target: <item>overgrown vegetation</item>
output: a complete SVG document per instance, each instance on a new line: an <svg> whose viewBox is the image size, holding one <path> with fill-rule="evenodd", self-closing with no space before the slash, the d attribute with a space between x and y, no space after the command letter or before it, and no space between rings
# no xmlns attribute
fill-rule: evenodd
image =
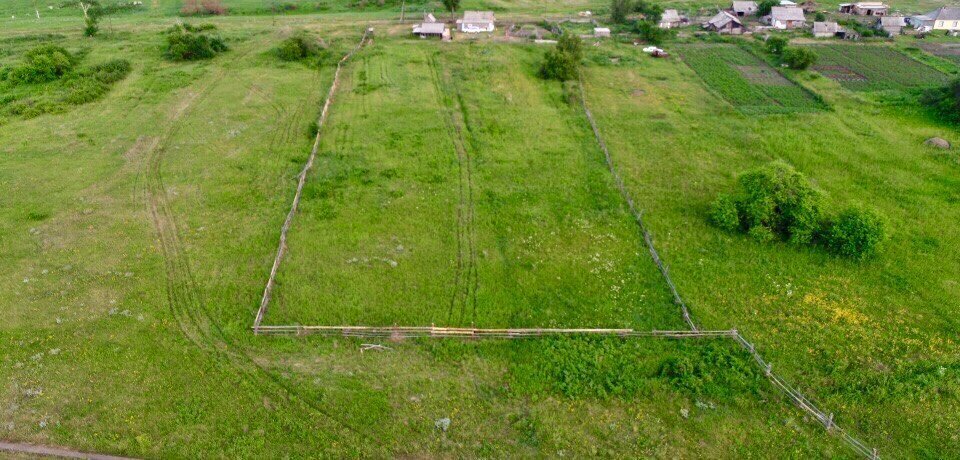
<svg viewBox="0 0 960 460"><path fill-rule="evenodd" d="M564 81L577 79L583 55L582 40L577 36L571 33L564 33L559 38L555 47L547 52L540 69L540 74L543 78Z"/></svg>
<svg viewBox="0 0 960 460"><path fill-rule="evenodd" d="M183 0L183 4L180 10L180 14L184 16L217 15L223 15L227 13L227 8L221 0Z"/></svg>
<svg viewBox="0 0 960 460"><path fill-rule="evenodd" d="M923 95L922 99L922 103L933 111L936 115L949 123L960 125L960 79L957 79L942 87L927 90Z"/></svg>
<svg viewBox="0 0 960 460"><path fill-rule="evenodd" d="M109 90L112 84L125 78L131 70L130 62L122 59L117 59L85 68L78 68L81 57L53 44L46 44L34 48L26 52L21 63L12 67L0 69L0 89L7 85L8 93L0 101L0 113L8 115L30 118L46 113L64 112L68 106L87 103L98 99Z"/></svg>
<svg viewBox="0 0 960 460"><path fill-rule="evenodd" d="M22 63L9 69L3 69L2 78L14 84L25 84L49 82L60 78L67 74L77 64L77 59L64 48L57 45L48 44L36 47L25 53Z"/></svg>
<svg viewBox="0 0 960 460"><path fill-rule="evenodd" d="M167 59L178 61L191 61L211 58L229 49L220 35L212 35L208 33L217 30L213 24L205 24L198 26L193 26L187 23L182 23L173 26L164 32L166 43L164 55Z"/></svg>
<svg viewBox="0 0 960 460"><path fill-rule="evenodd" d="M804 70L816 63L818 55L809 48L797 47L791 47L784 50L782 54L783 62L787 64L789 68L796 70Z"/></svg>
<svg viewBox="0 0 960 460"><path fill-rule="evenodd" d="M300 61L319 56L324 49L321 42L304 31L298 31L289 37L283 40L275 51L276 55L282 60L287 61Z"/></svg>
<svg viewBox="0 0 960 460"><path fill-rule="evenodd" d="M715 225L726 230L744 232L759 241L781 240L800 245L813 243L816 239L821 240L830 252L847 257L862 258L875 254L885 235L883 219L874 212L858 208L847 209L835 219L823 219L824 196L819 190L815 189L803 175L788 164L777 161L743 174L738 178L737 187L733 194L721 194L713 203L709 217Z"/></svg>

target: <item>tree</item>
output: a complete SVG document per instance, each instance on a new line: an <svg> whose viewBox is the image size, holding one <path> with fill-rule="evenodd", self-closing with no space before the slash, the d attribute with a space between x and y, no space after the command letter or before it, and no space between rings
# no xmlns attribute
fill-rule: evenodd
<svg viewBox="0 0 960 460"><path fill-rule="evenodd" d="M806 69L815 63L818 57L816 53L807 48L793 47L783 51L782 56L783 60L791 69L800 70Z"/></svg>
<svg viewBox="0 0 960 460"><path fill-rule="evenodd" d="M638 0L634 8L635 11L642 14L645 20L650 22L657 23L661 20L664 9L661 5L654 3L647 2L646 0Z"/></svg>
<svg viewBox="0 0 960 460"><path fill-rule="evenodd" d="M622 24L627 21L627 16L630 12L632 8L630 0L612 0L610 14L611 22Z"/></svg>
<svg viewBox="0 0 960 460"><path fill-rule="evenodd" d="M452 18L454 14L459 8L460 4L460 0L442 0L443 5L451 14Z"/></svg>
<svg viewBox="0 0 960 460"><path fill-rule="evenodd" d="M816 12L814 21L815 20L817 22L822 22L826 21L826 15L822 12Z"/></svg>
<svg viewBox="0 0 960 460"><path fill-rule="evenodd" d="M672 29L661 29L658 24L649 20L644 20L642 21L638 21L635 25L635 31L643 41L655 45L660 45L675 33Z"/></svg>
<svg viewBox="0 0 960 460"><path fill-rule="evenodd" d="M758 4L757 16L762 17L770 14L773 6L780 6L780 2L777 0L764 0Z"/></svg>
<svg viewBox="0 0 960 460"><path fill-rule="evenodd" d="M781 55L787 46L789 42L787 38L779 36L773 36L767 39L766 44L767 50L771 53L775 55Z"/></svg>
<svg viewBox="0 0 960 460"><path fill-rule="evenodd" d="M568 33L561 35L556 46L545 54L545 58L540 70L541 77L548 79L553 79L563 81L574 80L578 77L580 62L583 56L582 42L578 36Z"/></svg>
<svg viewBox="0 0 960 460"><path fill-rule="evenodd" d="M104 11L98 1L94 0L87 1L80 1L77 3L83 13L85 22L84 35L88 37L94 37L99 31L99 20L104 15Z"/></svg>

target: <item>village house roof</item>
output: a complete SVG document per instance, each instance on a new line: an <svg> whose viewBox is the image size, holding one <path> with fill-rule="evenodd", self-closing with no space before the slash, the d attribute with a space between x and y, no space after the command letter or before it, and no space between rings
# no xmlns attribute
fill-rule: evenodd
<svg viewBox="0 0 960 460"><path fill-rule="evenodd" d="M758 11L758 4L754 1L733 1L732 8L733 11L739 13L750 13Z"/></svg>
<svg viewBox="0 0 960 460"><path fill-rule="evenodd" d="M837 22L814 22L813 29L814 35L821 34L836 34L842 30Z"/></svg>
<svg viewBox="0 0 960 460"><path fill-rule="evenodd" d="M726 11L721 11L708 21L707 24L716 28L722 28L726 26L731 23L734 23L742 26L742 22L737 17L730 13Z"/></svg>
<svg viewBox="0 0 960 460"><path fill-rule="evenodd" d="M775 21L805 21L805 17L802 9L794 7L771 7L771 18Z"/></svg>
<svg viewBox="0 0 960 460"><path fill-rule="evenodd" d="M950 7L946 6L930 12L922 16L925 19L933 21L950 20L960 20L960 7Z"/></svg>
<svg viewBox="0 0 960 460"><path fill-rule="evenodd" d="M676 9L668 9L663 11L660 22L663 23L672 23L681 21L681 17Z"/></svg>
<svg viewBox="0 0 960 460"><path fill-rule="evenodd" d="M464 17L456 22L480 23L493 22L495 21L494 11L468 11L470 10L464 12Z"/></svg>

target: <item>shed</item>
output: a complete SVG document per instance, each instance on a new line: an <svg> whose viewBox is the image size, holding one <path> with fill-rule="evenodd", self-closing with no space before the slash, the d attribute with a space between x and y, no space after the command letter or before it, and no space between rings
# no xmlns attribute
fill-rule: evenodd
<svg viewBox="0 0 960 460"><path fill-rule="evenodd" d="M704 29L722 34L731 34L738 35L743 33L745 29L739 18L732 13L725 11L720 11L719 13L703 24Z"/></svg>
<svg viewBox="0 0 960 460"><path fill-rule="evenodd" d="M759 8L757 3L754 1L732 1L732 10L735 15L739 17L743 17L753 15L757 13Z"/></svg>
<svg viewBox="0 0 960 460"><path fill-rule="evenodd" d="M472 33L493 32L495 29L495 19L494 12L490 11L465 11L463 18L456 21L458 30L465 33Z"/></svg>
<svg viewBox="0 0 960 460"><path fill-rule="evenodd" d="M593 29L594 35L594 37L609 37L611 36L611 32L609 28L597 27Z"/></svg>
<svg viewBox="0 0 960 460"><path fill-rule="evenodd" d="M424 23L417 24L412 27L413 34L422 38L431 37L441 37L449 36L449 30L444 23L436 22L422 22Z"/></svg>

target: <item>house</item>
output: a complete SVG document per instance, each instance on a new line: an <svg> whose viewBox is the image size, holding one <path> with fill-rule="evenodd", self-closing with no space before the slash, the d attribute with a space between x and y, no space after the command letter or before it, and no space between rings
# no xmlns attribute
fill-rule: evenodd
<svg viewBox="0 0 960 460"><path fill-rule="evenodd" d="M867 16L883 16L887 14L889 10L888 6L881 2L860 2L856 3L843 3L839 5L839 13Z"/></svg>
<svg viewBox="0 0 960 460"><path fill-rule="evenodd" d="M911 17L910 22L914 27L922 32L927 32L937 30L954 31L952 32L960 31L960 7L942 7L923 15Z"/></svg>
<svg viewBox="0 0 960 460"><path fill-rule="evenodd" d="M414 35L416 35L422 38L432 37L436 37L448 39L450 35L449 30L444 23L438 22L422 22L422 23L414 25L412 29Z"/></svg>
<svg viewBox="0 0 960 460"><path fill-rule="evenodd" d="M465 11L463 18L456 21L457 27L460 32L469 33L493 32L495 28L495 21L494 12L490 11Z"/></svg>
<svg viewBox="0 0 960 460"><path fill-rule="evenodd" d="M902 34L902 30L906 25L906 18L902 16L881 16L874 25L876 29L884 31L890 36L894 36Z"/></svg>
<svg viewBox="0 0 960 460"><path fill-rule="evenodd" d="M611 32L609 28L597 27L593 29L594 33L594 37L601 38L609 37L611 36Z"/></svg>
<svg viewBox="0 0 960 460"><path fill-rule="evenodd" d="M683 23L681 17L676 9L668 9L663 11L659 24L659 27L663 29L668 29L678 27Z"/></svg>
<svg viewBox="0 0 960 460"><path fill-rule="evenodd" d="M738 17L742 17L754 15L758 12L758 4L754 1L732 1L732 10L734 14Z"/></svg>
<svg viewBox="0 0 960 460"><path fill-rule="evenodd" d="M835 22L814 22L813 27L813 35L817 38L830 38L838 36L844 29Z"/></svg>
<svg viewBox="0 0 960 460"><path fill-rule="evenodd" d="M720 11L719 13L703 24L704 29L722 34L731 34L738 35L743 33L745 29L740 19L735 15L727 11Z"/></svg>
<svg viewBox="0 0 960 460"><path fill-rule="evenodd" d="M762 18L763 22L771 26L776 29L792 29L804 27L806 22L803 10L796 7L788 7L779 6L771 8L771 14Z"/></svg>

